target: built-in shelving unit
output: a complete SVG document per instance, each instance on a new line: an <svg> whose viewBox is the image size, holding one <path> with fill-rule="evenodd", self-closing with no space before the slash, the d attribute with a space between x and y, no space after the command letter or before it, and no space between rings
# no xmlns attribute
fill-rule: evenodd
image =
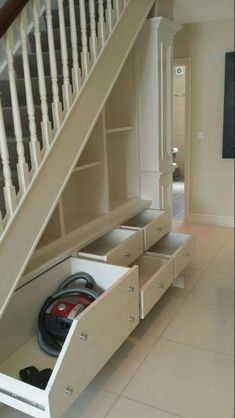
<svg viewBox="0 0 235 418"><path fill-rule="evenodd" d="M165 89L165 84L169 76L170 54L168 44L163 52L159 47L158 40L158 22L153 22L146 25L126 61L104 106L82 153L62 194L59 204L56 208L45 230L32 260L32 266L35 267L35 259L42 261L44 254L47 258L50 250L54 256L57 247L63 250L71 238L77 236L77 248L85 242L84 236L87 236L87 242L101 235L108 226L114 227L118 225L130 216L136 214L150 205L152 209L169 210L171 198L171 186L169 131L170 120L165 118L163 114L170 105L169 91ZM161 109L163 101L165 108Z"/></svg>

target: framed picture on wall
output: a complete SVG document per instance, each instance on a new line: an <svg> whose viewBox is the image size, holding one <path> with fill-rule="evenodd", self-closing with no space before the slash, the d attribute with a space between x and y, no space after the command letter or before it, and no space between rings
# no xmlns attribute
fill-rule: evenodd
<svg viewBox="0 0 235 418"><path fill-rule="evenodd" d="M224 103L224 109L223 132L223 145L222 158L234 158L235 154L234 126L234 111L235 113L234 104L235 99L234 94L234 79L235 75L234 70L234 52L227 52L225 55L225 80Z"/></svg>

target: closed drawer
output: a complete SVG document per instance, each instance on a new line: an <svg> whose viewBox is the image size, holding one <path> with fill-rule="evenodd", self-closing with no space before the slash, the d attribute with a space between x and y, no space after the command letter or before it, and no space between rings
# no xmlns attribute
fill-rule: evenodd
<svg viewBox="0 0 235 418"><path fill-rule="evenodd" d="M170 211L155 210L149 209L144 210L144 211L125 222L121 227L122 228L137 230L143 229L144 235L144 250L147 250L149 248L157 241L162 237L169 232L171 225L171 215Z"/></svg>
<svg viewBox="0 0 235 418"><path fill-rule="evenodd" d="M174 278L176 278L182 271L191 260L196 247L196 240L195 236L186 234L176 233L170 232L162 238L157 242L149 249L148 254L153 255L153 254L165 257L167 258L172 257L174 261Z"/></svg>
<svg viewBox="0 0 235 418"><path fill-rule="evenodd" d="M154 256L143 255L137 260L135 262L139 269L139 282L140 304L140 318L143 319L149 312L158 301L172 283L173 281L173 259L166 259Z"/></svg>
<svg viewBox="0 0 235 418"><path fill-rule="evenodd" d="M86 258L93 259L106 262L112 264L124 266L128 266L131 262L138 258L143 252L143 231L137 231L118 229L114 229L114 230L79 250L78 255L81 257Z"/></svg>
<svg viewBox="0 0 235 418"><path fill-rule="evenodd" d="M139 306L138 269L134 267L130 269L98 262L73 258L69 258L41 275L34 280L18 290L12 298L5 315L0 324L1 339L0 356L1 360L0 371L0 402L13 407L34 417L47 418L60 418L63 413L79 395L136 326L139 320ZM37 316L40 308L47 296L56 290L61 282L68 276L79 271L84 271L92 275L96 282L98 289L103 291L99 298L83 311L78 317L74 319L58 359L49 356L42 352L38 346L36 334L37 328ZM45 390L39 389L18 380L19 370L33 364L40 369L51 367L53 371L47 386ZM11 344L9 345L8 334L13 320L15 332L10 336Z"/></svg>

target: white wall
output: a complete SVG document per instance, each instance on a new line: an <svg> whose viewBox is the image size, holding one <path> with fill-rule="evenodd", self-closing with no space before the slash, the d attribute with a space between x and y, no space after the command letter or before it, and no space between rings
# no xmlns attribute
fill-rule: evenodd
<svg viewBox="0 0 235 418"><path fill-rule="evenodd" d="M183 29L175 35L174 58L192 57L192 109L190 173L191 178L190 189L190 214L199 214L198 218L209 223L220 222L226 224L230 219L225 217L233 217L234 197L234 187L233 183L234 173L233 159L222 159L223 104L224 100L224 84L225 52L234 50L233 39L234 33L233 18L228 19L190 24L185 25ZM205 139L201 140L196 139L198 131L205 131Z"/></svg>

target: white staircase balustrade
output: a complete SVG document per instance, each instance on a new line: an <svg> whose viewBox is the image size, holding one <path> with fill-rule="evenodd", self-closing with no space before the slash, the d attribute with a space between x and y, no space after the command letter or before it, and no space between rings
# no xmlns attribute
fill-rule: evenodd
<svg viewBox="0 0 235 418"><path fill-rule="evenodd" d="M97 56L97 42L96 29L95 10L95 4L94 0L89 0L89 5L90 23L90 32L91 30L90 37L90 43L91 57L92 65L95 61Z"/></svg>
<svg viewBox="0 0 235 418"><path fill-rule="evenodd" d="M105 28L104 11L103 0L98 0L99 18L98 28L99 38L99 45L100 49L102 49L105 43L106 38L105 33Z"/></svg>
<svg viewBox="0 0 235 418"><path fill-rule="evenodd" d="M64 9L63 0L58 1L59 24L60 33L61 53L62 62L63 82L62 90L63 92L63 103L65 112L67 113L71 105L72 91L70 81L69 79L68 60L67 44L66 35L65 23L64 14Z"/></svg>
<svg viewBox="0 0 235 418"><path fill-rule="evenodd" d="M22 127L21 120L20 111L17 92L13 56L14 43L13 42L13 33L12 28L9 28L6 34L6 54L7 58L8 72L10 88L12 111L14 130L16 140L18 161L17 167L20 192L25 193L28 187L29 183L29 176L28 165L26 161L24 148Z"/></svg>
<svg viewBox="0 0 235 418"><path fill-rule="evenodd" d="M41 158L40 144L37 138L37 131L35 119L34 103L32 90L32 86L30 72L28 56L27 37L26 27L28 26L27 21L26 9L24 9L21 14L20 21L20 37L22 48L23 65L24 73L25 88L27 109L29 123L30 141L30 146L31 162L33 171L36 172L40 164Z"/></svg>
<svg viewBox="0 0 235 418"><path fill-rule="evenodd" d="M62 122L62 108L59 97L59 93L57 75L57 65L54 41L54 37L52 21L51 6L51 0L45 0L46 6L46 11L47 31L48 39L49 53L50 69L52 84L53 101L52 106L54 128L57 132Z"/></svg>
<svg viewBox="0 0 235 418"><path fill-rule="evenodd" d="M95 65L125 7L123 0L56 0L31 0L26 5L1 39L1 60L5 58L6 69L6 79L0 77L4 90L0 107L0 238L2 239L12 222L17 208L23 201L29 191L31 183L38 173L61 129L65 118L74 102L78 98L91 70ZM9 89L10 103L6 97L6 90ZM2 57L3 50L6 56Z"/></svg>
<svg viewBox="0 0 235 418"><path fill-rule="evenodd" d="M42 140L45 151L49 149L52 139L52 132L51 121L49 120L47 98L47 94L45 80L45 74L43 60L42 47L41 43L40 20L39 16L40 10L40 0L35 0L33 4L33 15L34 33L36 53L38 76L39 91L41 104L42 122L41 121Z"/></svg>
<svg viewBox="0 0 235 418"><path fill-rule="evenodd" d="M5 130L3 115L1 101L0 97L0 151L3 169L4 187L4 191L6 211L8 217L12 217L16 209L17 204L15 188L12 182L10 163L9 156L7 140ZM2 219L0 219L1 221L2 223Z"/></svg>
<svg viewBox="0 0 235 418"><path fill-rule="evenodd" d="M108 35L111 34L113 25L112 11L113 13L112 6L112 0L107 0L107 10L106 17L107 27L107 31Z"/></svg>
<svg viewBox="0 0 235 418"><path fill-rule="evenodd" d="M69 0L69 5L70 27L71 44L72 50L72 76L73 94L78 94L79 91L81 86L81 70L79 66L78 42L77 38L76 21L75 8L74 4L74 0Z"/></svg>
<svg viewBox="0 0 235 418"><path fill-rule="evenodd" d="M81 34L82 48L82 76L84 80L87 77L90 65L90 60L88 48L87 26L86 21L85 2L84 0L80 0L79 2L80 18Z"/></svg>

